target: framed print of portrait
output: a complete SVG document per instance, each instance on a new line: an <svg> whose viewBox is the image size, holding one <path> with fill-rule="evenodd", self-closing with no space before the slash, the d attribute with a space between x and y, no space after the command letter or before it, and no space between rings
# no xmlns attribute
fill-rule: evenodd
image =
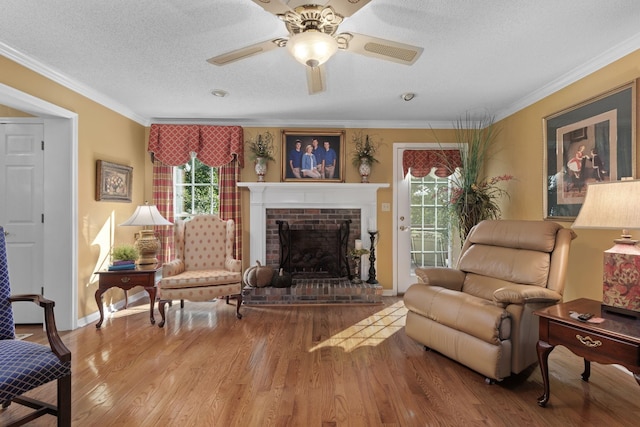
<svg viewBox="0 0 640 427"><path fill-rule="evenodd" d="M636 83L632 82L623 86L543 119L543 127L545 148L544 163L544 218L572 220L577 216L584 201L588 184L592 182L612 181L635 177L635 123Z"/></svg>
<svg viewBox="0 0 640 427"><path fill-rule="evenodd" d="M282 130L282 181L305 181L340 182L344 181L345 146L344 141L345 131L341 130L331 131L324 130L312 131Z"/></svg>
<svg viewBox="0 0 640 427"><path fill-rule="evenodd" d="M132 202L132 167L108 162L101 160L97 160L96 165L96 201L103 201Z"/></svg>

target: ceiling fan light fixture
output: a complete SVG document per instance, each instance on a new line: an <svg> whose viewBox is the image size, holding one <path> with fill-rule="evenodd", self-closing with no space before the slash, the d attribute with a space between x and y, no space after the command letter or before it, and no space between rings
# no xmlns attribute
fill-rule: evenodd
<svg viewBox="0 0 640 427"><path fill-rule="evenodd" d="M287 48L297 61L307 66L314 67L320 66L333 56L338 49L338 43L333 37L325 33L315 30L309 30L294 35L287 41Z"/></svg>

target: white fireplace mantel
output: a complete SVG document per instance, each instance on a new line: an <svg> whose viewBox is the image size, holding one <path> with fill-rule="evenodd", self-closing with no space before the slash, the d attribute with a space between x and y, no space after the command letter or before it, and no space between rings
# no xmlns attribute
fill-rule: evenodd
<svg viewBox="0 0 640 427"><path fill-rule="evenodd" d="M365 236L369 227L373 226L377 231L377 189L382 188L389 188L389 183L338 183L304 182L239 182L236 186L250 189L250 262L257 260L265 264L266 254L266 209L292 208L360 209L361 217L361 235Z"/></svg>

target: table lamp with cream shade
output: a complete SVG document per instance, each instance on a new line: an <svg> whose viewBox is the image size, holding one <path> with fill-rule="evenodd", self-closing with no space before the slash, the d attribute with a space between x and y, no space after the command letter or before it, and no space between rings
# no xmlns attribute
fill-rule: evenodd
<svg viewBox="0 0 640 427"><path fill-rule="evenodd" d="M619 229L623 231L620 238L614 240L615 245L604 252L603 279L603 310L632 316L640 318L640 248L637 244L638 240L631 239L630 229L640 229L640 180L624 180L589 184L585 200L575 221L571 228L600 229Z"/></svg>
<svg viewBox="0 0 640 427"><path fill-rule="evenodd" d="M145 227L140 233L136 233L136 238L135 247L138 252L138 258L136 262L137 269L148 270L155 269L158 264L157 254L160 247L159 239L155 236L155 231L146 227L174 225L161 215L156 206L145 203L145 205L138 206L130 218L119 226L141 226Z"/></svg>

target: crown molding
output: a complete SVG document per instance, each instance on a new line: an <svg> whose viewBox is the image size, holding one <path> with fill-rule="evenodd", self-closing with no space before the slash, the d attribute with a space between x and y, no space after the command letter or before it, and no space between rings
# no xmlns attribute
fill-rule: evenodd
<svg viewBox="0 0 640 427"><path fill-rule="evenodd" d="M422 120L408 121L382 120L352 120L348 121L298 120L252 119L198 118L181 118L177 119L171 118L152 118L150 122L156 124L189 124L210 125L231 126L254 127L306 128L322 129L329 128L343 128L348 129L352 128L375 129L429 129L433 128L442 129L453 129L455 125L451 122Z"/></svg>
<svg viewBox="0 0 640 427"><path fill-rule="evenodd" d="M524 97L514 103L509 107L496 115L496 121L501 120L539 101L593 73L632 53L640 48L640 32L638 34L615 46L609 50L569 72L552 81L548 84Z"/></svg>
<svg viewBox="0 0 640 427"><path fill-rule="evenodd" d="M73 79L33 58L28 56L5 44L0 41L0 54L25 67L63 86L88 98L93 101L102 105L142 125L148 126L148 119L137 114L128 108L99 92Z"/></svg>

